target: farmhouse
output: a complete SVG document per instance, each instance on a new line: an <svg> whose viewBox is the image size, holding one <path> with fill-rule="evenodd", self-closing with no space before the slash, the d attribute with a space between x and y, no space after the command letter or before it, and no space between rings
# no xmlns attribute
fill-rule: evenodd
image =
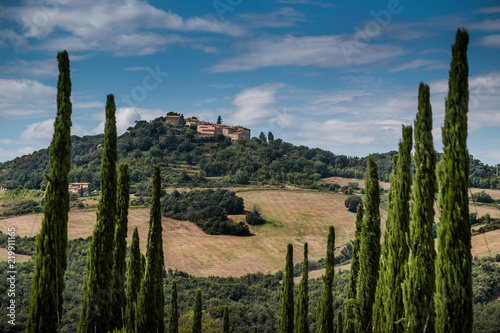
<svg viewBox="0 0 500 333"><path fill-rule="evenodd" d="M85 182L87 183L70 183L69 186L69 192L81 196L85 195L89 195L91 186L91 183L89 182Z"/></svg>

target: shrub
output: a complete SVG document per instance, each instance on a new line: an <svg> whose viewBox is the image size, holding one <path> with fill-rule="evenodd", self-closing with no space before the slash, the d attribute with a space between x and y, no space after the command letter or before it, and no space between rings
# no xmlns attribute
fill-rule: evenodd
<svg viewBox="0 0 500 333"><path fill-rule="evenodd" d="M477 202L488 203L493 203L494 201L492 197L487 193L485 191L481 191L473 194L472 197L473 201Z"/></svg>
<svg viewBox="0 0 500 333"><path fill-rule="evenodd" d="M345 201L345 205L347 209L351 212L356 213L358 204L359 205L363 205L363 202L361 197L357 195L352 195L354 196L349 196Z"/></svg>
<svg viewBox="0 0 500 333"><path fill-rule="evenodd" d="M265 220L261 217L260 212L260 208L259 210L258 206L254 205L251 211L246 214L246 222L250 225L260 225L265 223Z"/></svg>

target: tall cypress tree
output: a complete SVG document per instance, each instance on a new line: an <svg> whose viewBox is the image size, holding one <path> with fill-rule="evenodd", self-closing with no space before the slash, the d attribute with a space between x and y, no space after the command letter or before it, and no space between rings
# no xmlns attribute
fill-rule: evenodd
<svg viewBox="0 0 500 333"><path fill-rule="evenodd" d="M46 177L48 181L44 206L44 215L40 232L36 238L36 246L35 271L33 276L28 321L28 332L55 332L61 324L63 299L62 294L65 286L64 281L64 275L67 264L66 250L67 246L67 229L69 206L68 175L71 165L71 138L70 134L72 105L70 100L71 90L70 67L68 54L65 50L57 54L59 73L57 88L57 115L54 122L54 133L50 148L50 173Z"/></svg>
<svg viewBox="0 0 500 333"><path fill-rule="evenodd" d="M226 306L224 307L223 320L223 333L229 333L229 318L228 307Z"/></svg>
<svg viewBox="0 0 500 333"><path fill-rule="evenodd" d="M380 253L380 213L379 209L380 201L380 197L377 167L371 156L368 156L368 174L365 181L366 193L364 200L364 204L366 212L364 217L362 229L362 235L360 245L360 263L356 294L357 299L358 311L356 311L356 325L360 332L371 331L372 308L374 301L378 276Z"/></svg>
<svg viewBox="0 0 500 333"><path fill-rule="evenodd" d="M150 223L146 255L146 266L145 275L141 285L136 315L136 332L163 332L164 328L164 322L163 318L164 308L164 302L163 279L164 263L162 233L161 208L160 204L161 192L161 186L160 169L159 165L155 165L152 181L153 185L153 189L150 213Z"/></svg>
<svg viewBox="0 0 500 333"><path fill-rule="evenodd" d="M86 275L84 281L80 327L80 332L104 332L111 329L111 320L112 286L113 281L112 276L116 211L117 181L116 177L117 149L116 117L115 119L116 108L113 95L109 93L107 97L104 148L100 173L101 185L101 196L98 204L97 221L93 234L87 257Z"/></svg>
<svg viewBox="0 0 500 333"><path fill-rule="evenodd" d="M279 333L294 333L294 287L293 264L293 248L292 244L288 244L287 249L285 271L281 288L281 295L280 299L281 307L281 314L279 322Z"/></svg>
<svg viewBox="0 0 500 333"><path fill-rule="evenodd" d="M125 290L126 256L128 219L129 199L129 184L128 165L122 162L119 167L118 189L117 196L117 217L114 240L115 244L114 253L113 280L112 328L123 328L125 323L124 315L125 315L127 302Z"/></svg>
<svg viewBox="0 0 500 333"><path fill-rule="evenodd" d="M302 265L302 278L299 284L299 291L296 308L295 317L295 333L308 333L309 331L308 315L309 311L308 304L308 245L306 242L304 245L304 257Z"/></svg>
<svg viewBox="0 0 500 333"><path fill-rule="evenodd" d="M393 221L395 217L395 194L397 186L396 185L398 168L397 167L398 155L394 155L392 169L390 176L390 182L391 186L388 195L388 216L386 220L386 228L384 234L384 238L385 242L382 248L382 255L380 256L379 271L379 278L378 278L374 304L373 307L373 331L377 333L383 333L388 331L388 324L384 307L388 300L386 284L387 283L386 274L389 252L388 250L387 241L390 237L391 231L390 231L393 226Z"/></svg>
<svg viewBox="0 0 500 333"><path fill-rule="evenodd" d="M412 126L403 126L403 138L399 145L398 156L395 163L396 171L392 173L394 176L391 183L391 192L388 217L386 225L386 231L384 241L384 251L387 255L380 270L384 272L378 280L383 282L377 286L385 290L383 293L383 307L385 328L381 332L403 332L404 306L402 292L402 284L405 279L405 268L408 261L409 249L407 244L407 240L409 236L409 224L410 218L409 203L411 187L411 160L412 138ZM374 327L379 327L380 323L374 322Z"/></svg>
<svg viewBox="0 0 500 333"><path fill-rule="evenodd" d="M345 305L345 328L346 333L355 333L355 313L357 308L356 305L356 293L357 281L359 273L359 262L360 240L363 221L363 208L361 204L357 206L357 211L355 227L355 238L353 244L353 251L349 276L349 281L347 293L347 299Z"/></svg>
<svg viewBox="0 0 500 333"><path fill-rule="evenodd" d="M179 316L177 299L178 297L176 284L176 280L173 280L171 288L170 310L169 313L169 328L168 332L171 333L178 333L178 322Z"/></svg>
<svg viewBox="0 0 500 333"><path fill-rule="evenodd" d="M436 270L436 332L471 332L473 319L472 302L472 278L471 233L469 217L468 194L469 156L467 148L467 118L469 97L467 48L469 40L468 32L463 28L457 30L455 43L452 47L452 55L451 68L449 74L449 90L445 106L445 118L442 130L443 146L443 155L438 168L440 221L442 226L438 231L438 246Z"/></svg>
<svg viewBox="0 0 500 333"><path fill-rule="evenodd" d="M194 309L192 333L201 333L202 331L202 302L201 291L202 290L198 289L196 295Z"/></svg>
<svg viewBox="0 0 500 333"><path fill-rule="evenodd" d="M322 276L323 282L323 289L320 297L318 301L317 313L316 328L316 333L333 333L333 323L334 319L333 308L333 299L332 290L334 278L334 270L335 260L334 256L335 242L335 230L333 226L330 226L328 236L327 243L326 266L325 274Z"/></svg>
<svg viewBox="0 0 500 333"><path fill-rule="evenodd" d="M343 327L343 325L342 312L340 308L337 312L337 329L336 333L342 333L344 332Z"/></svg>
<svg viewBox="0 0 500 333"><path fill-rule="evenodd" d="M142 269L140 248L139 243L138 229L135 226L133 233L130 249L130 251L127 284L127 292L126 321L127 332L134 332L135 328L135 319L137 303L137 297L140 290L140 287L143 275Z"/></svg>
<svg viewBox="0 0 500 333"><path fill-rule="evenodd" d="M434 332L435 315L434 310L435 268L434 264L436 255L433 236L434 210L434 196L437 191L435 170L436 166L436 154L433 143L432 126L432 110L430 102L430 93L429 86L421 82L419 87L418 110L415 123L415 149L414 162L416 167L412 195L413 199L412 206L412 221L410 225L410 235L409 242L410 254L406 272L406 278L403 289L405 312L409 332Z"/></svg>

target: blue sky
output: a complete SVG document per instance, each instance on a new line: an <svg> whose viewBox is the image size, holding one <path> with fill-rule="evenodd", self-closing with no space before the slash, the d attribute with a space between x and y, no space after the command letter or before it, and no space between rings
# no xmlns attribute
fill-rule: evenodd
<svg viewBox="0 0 500 333"><path fill-rule="evenodd" d="M224 123L249 127L254 135L270 131L288 142L326 149L338 154L365 156L370 153L396 150L402 124L412 124L417 110L417 91L420 80L430 85L434 119L435 149L441 150L441 136L451 47L457 28L463 26L469 30L470 101L468 146L471 154L492 166L500 162L500 7L497 1L355 1L291 0L121 1L45 0L3 1L0 6L0 162L47 147L50 142L56 110L57 51L65 49L70 53L72 86L73 118L72 134L81 135L102 133L106 95L113 92L117 105L117 124L120 135L137 120L151 120L171 110L213 122L220 114Z"/></svg>

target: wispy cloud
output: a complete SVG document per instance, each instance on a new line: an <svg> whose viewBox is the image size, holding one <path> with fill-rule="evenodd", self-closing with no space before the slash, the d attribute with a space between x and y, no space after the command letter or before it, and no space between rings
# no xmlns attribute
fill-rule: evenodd
<svg viewBox="0 0 500 333"><path fill-rule="evenodd" d="M416 60L409 61L397 66L393 67L391 67L388 71L393 73L408 70L425 69L429 69L446 68L450 66L443 62L439 62L434 60L418 59L414 59Z"/></svg>
<svg viewBox="0 0 500 333"><path fill-rule="evenodd" d="M82 0L75 0L63 4L47 5L31 2L25 3L22 7L8 6L0 6L0 18L17 23L21 28L21 32L17 32L18 38L23 40L18 42L25 47L30 46L38 50L54 51L62 46L73 51L81 51L112 52L117 55L123 55L129 53L141 55L154 53L170 44L182 42L187 39L175 34L152 32L158 30L181 32L197 32L217 34L236 37L246 34L245 30L237 24L219 21L214 17L196 17L184 18L174 13L156 8L145 1L133 0L122 2L108 0L97 2L90 2ZM45 19L42 23L34 20L43 14Z"/></svg>
<svg viewBox="0 0 500 333"><path fill-rule="evenodd" d="M478 45L490 48L500 48L500 34L495 34L493 35L489 35L482 38L477 42L477 46Z"/></svg>
<svg viewBox="0 0 500 333"><path fill-rule="evenodd" d="M500 13L500 6L495 6L497 7L488 7L480 8L478 11L478 13L484 13L489 14Z"/></svg>
<svg viewBox="0 0 500 333"><path fill-rule="evenodd" d="M275 2L285 4L293 4L308 5L312 5L319 6L325 8L334 7L334 4L328 1L323 1L299 0L278 0Z"/></svg>
<svg viewBox="0 0 500 333"><path fill-rule="evenodd" d="M0 79L0 117L11 119L19 119L46 116L55 110L55 104L56 88L45 85L38 81L25 79Z"/></svg>
<svg viewBox="0 0 500 333"><path fill-rule="evenodd" d="M241 14L236 17L238 22L244 22L246 26L253 27L266 27L270 28L291 27L296 26L298 22L302 22L306 21L305 15L299 12L292 8L284 7L286 8L278 8L268 13L263 14L259 13L251 13Z"/></svg>
<svg viewBox="0 0 500 333"><path fill-rule="evenodd" d="M276 66L300 66L329 67L336 68L370 64L396 57L404 53L403 48L389 44L366 44L350 40L346 40L346 36L311 36L297 37L289 35L275 38L260 39L249 42L242 46L243 50L236 56L224 59L207 70L212 73L225 72L249 71L261 68Z"/></svg>

